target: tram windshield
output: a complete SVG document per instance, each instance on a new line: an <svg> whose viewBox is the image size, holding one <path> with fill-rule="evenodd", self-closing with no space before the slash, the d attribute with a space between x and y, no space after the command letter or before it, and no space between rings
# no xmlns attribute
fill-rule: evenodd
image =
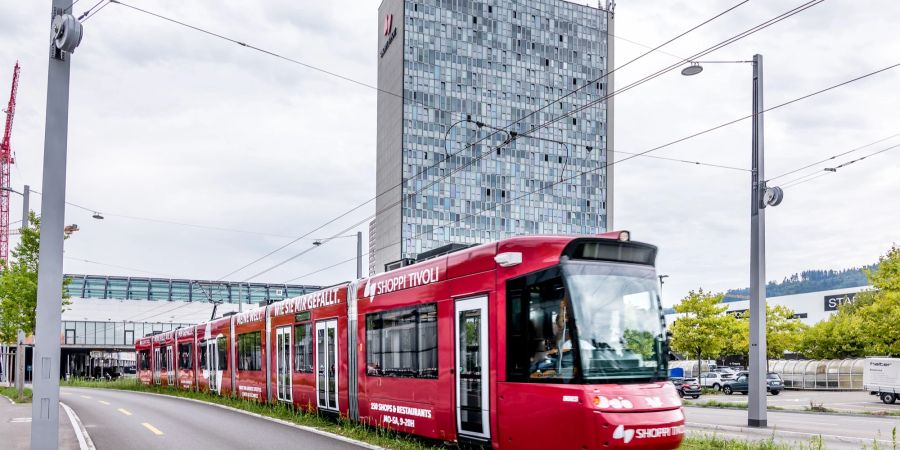
<svg viewBox="0 0 900 450"><path fill-rule="evenodd" d="M567 296L572 309L582 375L586 382L609 380L642 379L664 377L666 369L665 340L661 318L656 275L651 266L575 261L570 260L562 264Z"/></svg>

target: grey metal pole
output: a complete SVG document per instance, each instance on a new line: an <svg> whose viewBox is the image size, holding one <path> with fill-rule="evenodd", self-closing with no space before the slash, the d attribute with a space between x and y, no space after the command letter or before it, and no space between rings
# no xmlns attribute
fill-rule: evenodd
<svg viewBox="0 0 900 450"><path fill-rule="evenodd" d="M19 397L22 398L24 394L25 362L25 349L24 345L25 335L23 331L19 330L17 334L17 352L19 356L16 360L16 386ZM21 229L24 230L29 227L29 215L30 185L25 185L22 193L23 199L22 224Z"/></svg>
<svg viewBox="0 0 900 450"><path fill-rule="evenodd" d="M362 232L357 232L357 272L356 279L358 280L362 278Z"/></svg>
<svg viewBox="0 0 900 450"><path fill-rule="evenodd" d="M19 397L22 398L24 394L25 371L26 363L26 352L24 342L26 337L24 331L19 330L17 333L17 344L16 367L16 387Z"/></svg>
<svg viewBox="0 0 900 450"><path fill-rule="evenodd" d="M751 222L751 269L749 310L750 316L749 332L750 336L749 362L748 425L753 427L767 428L766 353L766 344L765 245L765 206L763 202L764 180L764 149L763 108L763 63L761 55L757 54L753 58L753 96L752 147Z"/></svg>
<svg viewBox="0 0 900 450"><path fill-rule="evenodd" d="M23 191L23 195L22 228L26 228L30 225L29 220L29 215L30 207L29 209L30 195L30 185L24 185Z"/></svg>
<svg viewBox="0 0 900 450"><path fill-rule="evenodd" d="M71 53L80 41L81 25L66 13L71 4L71 0L52 0L51 18L52 22L49 56L41 210L42 214L40 239L35 338L32 368L33 398L31 434L31 449L57 449L59 441L59 388L60 368L61 290L63 275L63 245L70 68ZM67 22L60 21L63 16Z"/></svg>

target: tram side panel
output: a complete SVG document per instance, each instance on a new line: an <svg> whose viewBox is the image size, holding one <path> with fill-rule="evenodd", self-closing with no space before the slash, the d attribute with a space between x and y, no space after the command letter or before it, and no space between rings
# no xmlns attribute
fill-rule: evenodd
<svg viewBox="0 0 900 450"><path fill-rule="evenodd" d="M197 325L196 333L198 346L197 352L199 369L197 380L198 389L205 392L219 393L227 396L231 391L231 357L230 353L231 345L231 326L230 317L227 317Z"/></svg>
<svg viewBox="0 0 900 450"><path fill-rule="evenodd" d="M236 345L234 353L236 357L233 368L236 372L236 396L243 399L266 402L269 388L266 382L267 359L268 349L266 345L265 323L267 307L255 309L233 316L235 335L231 340Z"/></svg>
<svg viewBox="0 0 900 450"><path fill-rule="evenodd" d="M449 323L450 308L446 280L446 257L374 277L364 282L363 296L359 299L357 323L358 349L359 410L361 422L436 439L453 440L455 435L454 420L451 413L453 353L446 352L447 344L452 344L452 328Z"/></svg>
<svg viewBox="0 0 900 450"><path fill-rule="evenodd" d="M179 389L188 390L194 389L195 385L195 355L196 340L195 338L196 326L186 327L175 331L175 344L176 354L177 384Z"/></svg>
<svg viewBox="0 0 900 450"><path fill-rule="evenodd" d="M152 369L151 364L152 342L151 338L139 338L136 343L137 378L141 384L148 385L152 384Z"/></svg>
<svg viewBox="0 0 900 450"><path fill-rule="evenodd" d="M152 383L161 386L175 386L175 360L174 356L175 348L175 335L173 331L152 335L152 349L151 353L152 365Z"/></svg>
<svg viewBox="0 0 900 450"><path fill-rule="evenodd" d="M347 416L349 403L347 365L348 358L347 339L347 285L341 285L272 304L269 309L270 321L269 341L270 351L267 355L267 363L271 364L270 387L273 401L287 402L305 410L313 411L320 410Z"/></svg>

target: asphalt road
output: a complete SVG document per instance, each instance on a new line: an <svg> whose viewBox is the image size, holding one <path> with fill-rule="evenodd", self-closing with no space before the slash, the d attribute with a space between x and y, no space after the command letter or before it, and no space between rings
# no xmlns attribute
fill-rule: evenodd
<svg viewBox="0 0 900 450"><path fill-rule="evenodd" d="M900 404L889 405L884 403L876 396L871 395L863 391L810 391L784 390L779 396L767 395L767 403L771 406L776 406L781 408L801 410L808 408L811 404L820 405L830 410L855 413L864 412L874 413L883 412L900 412ZM712 400L724 402L742 403L746 404L748 396L738 393L727 395L720 393L714 395L704 394L698 400L684 399L686 405L693 403L702 403Z"/></svg>
<svg viewBox="0 0 900 450"><path fill-rule="evenodd" d="M290 448L340 450L365 448L338 439L214 406L171 397L100 389L63 388L61 399L77 413L98 450L130 448L171 450L193 448L264 449Z"/></svg>
<svg viewBox="0 0 900 450"><path fill-rule="evenodd" d="M847 415L768 411L768 428L764 430L754 429L746 429L747 419L747 410L712 408L684 407L688 429L696 433L711 432L710 427L722 427L715 433L726 438L757 439L775 436L777 440L795 443L808 441L818 436L822 437L828 449L873 447L873 442L877 441L879 448L892 448L892 431L895 427L900 434L900 417L851 416Z"/></svg>

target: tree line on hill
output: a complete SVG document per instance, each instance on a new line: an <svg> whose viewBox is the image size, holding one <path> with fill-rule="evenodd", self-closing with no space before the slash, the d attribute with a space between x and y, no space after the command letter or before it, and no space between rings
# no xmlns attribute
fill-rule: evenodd
<svg viewBox="0 0 900 450"><path fill-rule="evenodd" d="M795 312L784 306L767 306L767 356L771 359L783 358L786 352L795 353L809 359L840 359L879 355L900 356L900 258L900 248L895 245L873 265L860 269L866 278L860 285L871 284L875 289L857 293L853 302L841 305L835 315L810 327L793 317ZM699 360L724 358L730 356L747 356L749 345L749 313L740 317L726 313L725 293L713 293L701 289L691 292L673 309L682 314L671 327L670 348L686 357ZM835 289L834 285L825 281L829 272L843 274L845 279L853 279L851 274L856 268L843 271L807 271L787 279L787 283L796 287L805 283L817 283L825 289Z"/></svg>
<svg viewBox="0 0 900 450"><path fill-rule="evenodd" d="M877 269L878 263L865 266L839 270L808 270L786 277L780 282L771 281L766 284L766 297L772 297L854 287L868 285L867 272ZM732 289L725 292L725 302L742 300L742 297L749 295L749 288Z"/></svg>

